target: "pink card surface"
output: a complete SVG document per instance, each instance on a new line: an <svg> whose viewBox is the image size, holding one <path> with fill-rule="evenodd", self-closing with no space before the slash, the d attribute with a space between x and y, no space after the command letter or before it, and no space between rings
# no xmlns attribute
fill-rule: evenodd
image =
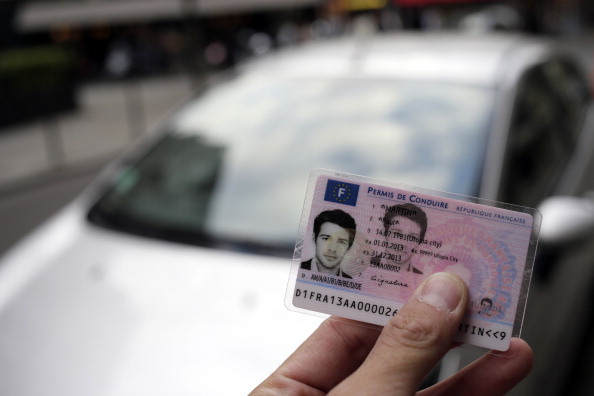
<svg viewBox="0 0 594 396"><path fill-rule="evenodd" d="M511 337L520 334L540 224L540 213L533 209L390 183L359 176L317 169L311 175L287 292L287 305L290 309L334 315L383 326L399 310L423 281L433 273L443 271L457 274L468 284L470 298L465 317L458 329L456 341L500 351L508 350Z"/></svg>

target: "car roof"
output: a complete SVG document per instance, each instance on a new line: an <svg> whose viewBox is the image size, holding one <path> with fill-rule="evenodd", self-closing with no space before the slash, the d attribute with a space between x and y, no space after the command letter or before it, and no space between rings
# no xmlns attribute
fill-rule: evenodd
<svg viewBox="0 0 594 396"><path fill-rule="evenodd" d="M253 73L267 76L274 75L284 78L332 78L401 79L451 83L458 83L482 86L494 86L500 83L506 78L506 74L517 74L540 60L551 56L556 50L552 44L546 40L517 34L506 34L502 33L482 35L463 33L411 33L398 32L361 36L349 36L305 45L280 51L274 56L262 58L247 66Z"/></svg>

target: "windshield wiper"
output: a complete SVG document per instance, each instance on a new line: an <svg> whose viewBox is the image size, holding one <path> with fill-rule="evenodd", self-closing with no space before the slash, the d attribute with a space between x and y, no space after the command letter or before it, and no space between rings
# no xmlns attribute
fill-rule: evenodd
<svg viewBox="0 0 594 396"><path fill-rule="evenodd" d="M290 244L282 244L266 243L250 240L239 240L222 238L213 236L203 231L168 227L141 219L120 211L104 211L100 205L96 205L88 212L87 219L93 224L116 231L123 232L139 236L171 242L245 253L276 256L290 258L294 247Z"/></svg>
<svg viewBox="0 0 594 396"><path fill-rule="evenodd" d="M141 236L173 242L209 247L213 247L216 243L205 233L201 231L184 229L176 229L141 219L121 211L103 211L100 205L95 205L88 213L87 218L91 223L106 228Z"/></svg>

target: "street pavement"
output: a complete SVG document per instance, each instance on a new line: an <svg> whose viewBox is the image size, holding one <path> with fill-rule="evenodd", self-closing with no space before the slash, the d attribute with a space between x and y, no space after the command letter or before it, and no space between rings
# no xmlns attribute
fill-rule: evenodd
<svg viewBox="0 0 594 396"><path fill-rule="evenodd" d="M192 80L183 74L163 77L155 77L141 80L95 83L81 85L78 91L78 108L73 111L49 118L0 129L0 195L7 186L31 177L60 172L65 168L74 167L86 162L112 158L139 136L144 133L178 103L192 92Z"/></svg>
<svg viewBox="0 0 594 396"><path fill-rule="evenodd" d="M0 255L37 225L66 204L87 186L106 164L117 156L136 139L148 131L192 93L196 80L184 75L174 75L127 81L94 83L80 86L78 94L79 105L76 110L47 119L34 121L0 129Z"/></svg>

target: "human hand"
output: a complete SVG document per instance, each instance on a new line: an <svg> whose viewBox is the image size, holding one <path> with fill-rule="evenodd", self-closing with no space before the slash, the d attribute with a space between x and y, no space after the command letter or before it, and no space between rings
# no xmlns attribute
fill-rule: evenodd
<svg viewBox="0 0 594 396"><path fill-rule="evenodd" d="M416 291L414 295L383 329L343 319L329 318L268 378L252 392L251 396L274 395L414 395L423 379L450 348L468 302L468 292L465 283L455 275L444 273L431 275ZM487 354L451 377L425 390L418 392L419 396L471 395L490 396L502 395L512 388L528 374L532 365L532 352L527 343L517 338L512 340L508 351L500 354Z"/></svg>

